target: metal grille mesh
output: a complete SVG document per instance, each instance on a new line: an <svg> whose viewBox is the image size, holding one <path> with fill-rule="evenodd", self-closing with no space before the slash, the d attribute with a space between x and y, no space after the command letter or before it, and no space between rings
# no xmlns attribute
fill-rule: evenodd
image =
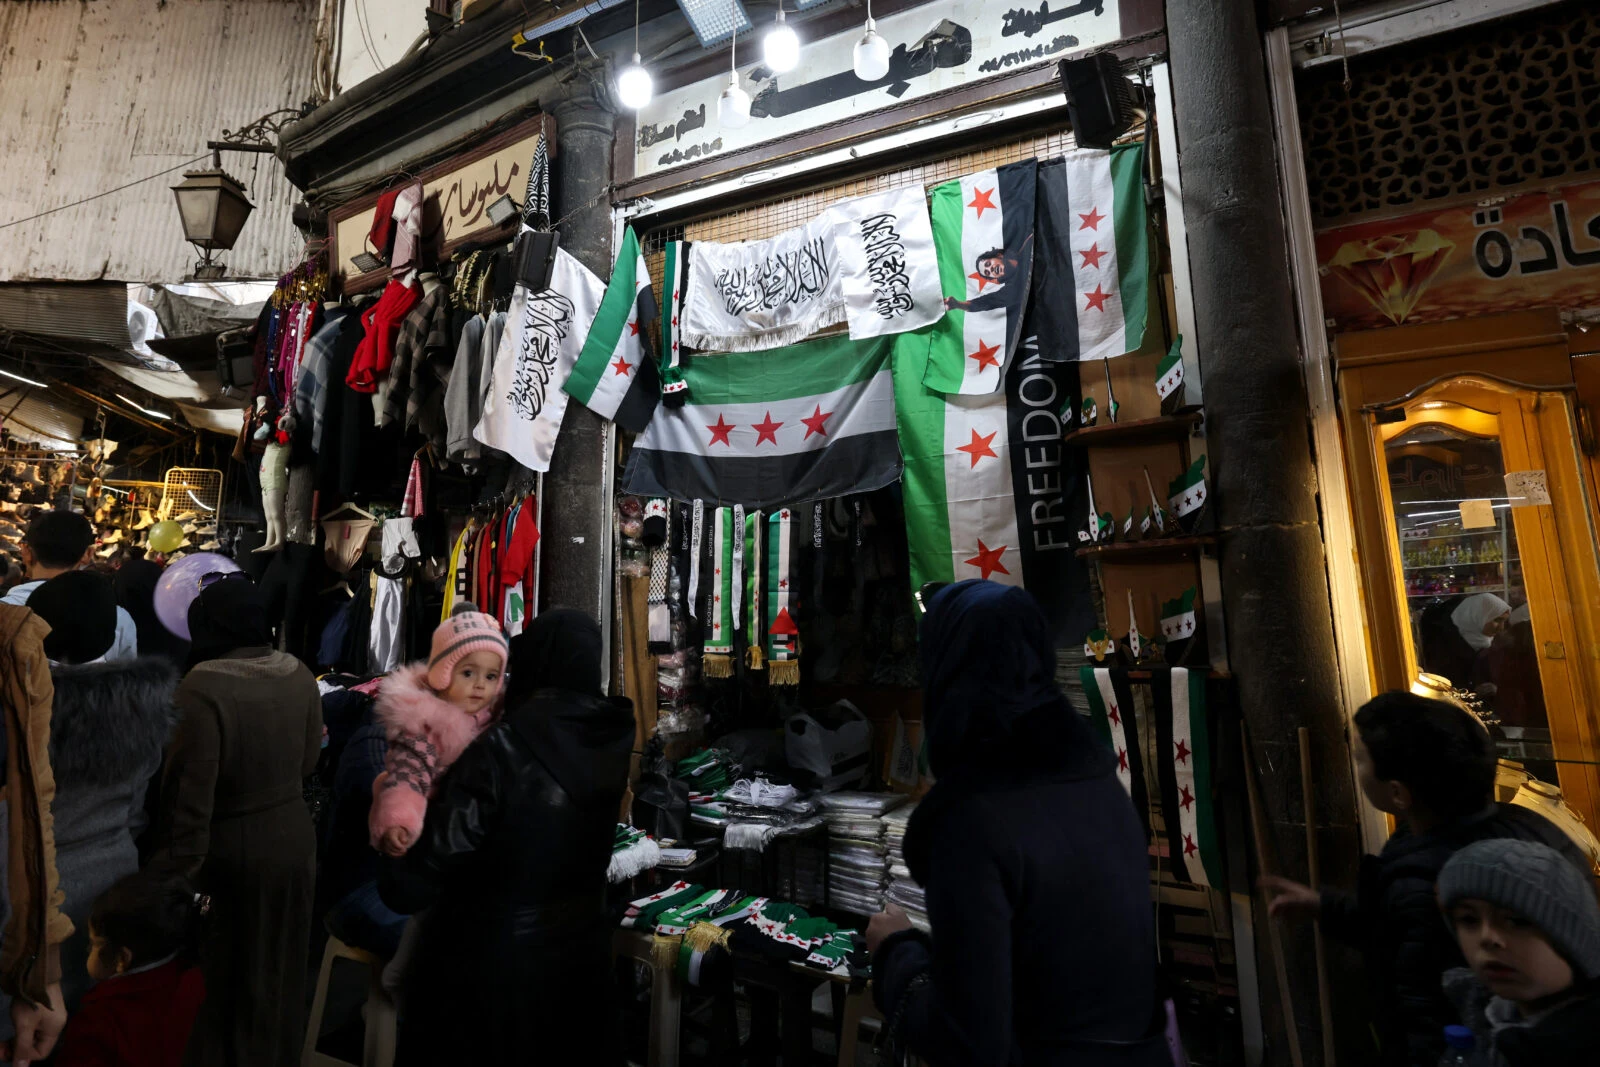
<svg viewBox="0 0 1600 1067"><path fill-rule="evenodd" d="M1006 144L955 155L794 194L679 225L660 227L641 235L652 282L659 294L665 242L678 239L729 242L766 239L807 222L829 205L840 200L908 186L930 186L977 171L1036 157L1043 159L1057 155L1075 146L1069 130L1064 129Z"/></svg>
<svg viewBox="0 0 1600 1067"><path fill-rule="evenodd" d="M1298 93L1312 211L1321 222L1443 199L1482 196L1506 188L1600 170L1600 75L1593 58L1600 53L1600 4L1567 4L1542 15L1490 24L1441 43L1437 38L1406 49L1391 49L1352 63L1353 87L1347 94L1335 63L1303 79Z"/></svg>
<svg viewBox="0 0 1600 1067"><path fill-rule="evenodd" d="M223 486L223 472L214 469L170 468L164 476L163 495L158 511L158 519L165 520L190 511L202 516L215 516L220 506Z"/></svg>

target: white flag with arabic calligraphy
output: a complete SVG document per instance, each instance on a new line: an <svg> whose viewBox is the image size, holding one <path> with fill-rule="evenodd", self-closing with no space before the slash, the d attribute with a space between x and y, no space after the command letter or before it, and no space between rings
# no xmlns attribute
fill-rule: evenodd
<svg viewBox="0 0 1600 1067"><path fill-rule="evenodd" d="M859 339L913 331L939 321L945 309L926 195L921 187L907 187L837 203L830 210L836 220L835 237L850 338Z"/></svg>

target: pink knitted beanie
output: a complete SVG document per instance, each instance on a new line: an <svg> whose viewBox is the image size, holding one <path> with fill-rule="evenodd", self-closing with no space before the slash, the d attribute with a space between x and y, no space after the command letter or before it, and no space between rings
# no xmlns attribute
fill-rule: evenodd
<svg viewBox="0 0 1600 1067"><path fill-rule="evenodd" d="M508 652L508 644L496 619L477 610L476 605L463 601L453 609L451 616L438 626L433 634L427 681L428 686L438 692L450 687L455 665L466 656L482 651L493 653L499 660L503 671Z"/></svg>

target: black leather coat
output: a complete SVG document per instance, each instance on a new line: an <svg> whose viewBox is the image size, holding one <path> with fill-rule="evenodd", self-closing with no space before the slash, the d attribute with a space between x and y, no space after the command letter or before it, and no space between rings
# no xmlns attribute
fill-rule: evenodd
<svg viewBox="0 0 1600 1067"><path fill-rule="evenodd" d="M421 939L409 969L398 1053L400 1063L518 1064L536 1062L575 1041L583 1054L567 1062L620 1063L609 975L611 930L605 910L606 874L634 736L632 704L563 689L538 689L512 695L505 717L473 743L445 775L429 807L421 837L404 858L386 864L379 885L386 904L403 913L423 912Z"/></svg>

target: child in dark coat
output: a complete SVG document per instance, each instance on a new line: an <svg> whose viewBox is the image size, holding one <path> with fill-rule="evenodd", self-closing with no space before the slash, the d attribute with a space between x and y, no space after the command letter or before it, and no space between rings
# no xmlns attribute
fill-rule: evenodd
<svg viewBox="0 0 1600 1067"><path fill-rule="evenodd" d="M1447 972L1444 985L1477 1038L1474 1063L1490 1067L1590 1067L1600 1061L1600 910L1592 882L1552 849L1534 842L1488 839L1458 851L1443 868L1438 881L1439 901L1471 969Z"/></svg>
<svg viewBox="0 0 1600 1067"><path fill-rule="evenodd" d="M180 1067L189 1035L206 993L201 970L187 957L198 912L196 898L184 879L138 872L119 881L97 899L89 919L90 951L87 970L98 983L86 994L68 1024L54 1062L57 1067Z"/></svg>

